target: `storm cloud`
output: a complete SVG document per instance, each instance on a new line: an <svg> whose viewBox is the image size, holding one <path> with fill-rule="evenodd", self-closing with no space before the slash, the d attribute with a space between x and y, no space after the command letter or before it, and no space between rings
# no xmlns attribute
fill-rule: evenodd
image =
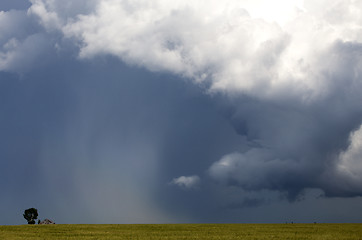
<svg viewBox="0 0 362 240"><path fill-rule="evenodd" d="M30 154L30 168L40 175L33 180L44 199L51 192L53 200L66 196L64 201L57 200L59 215L67 202L74 208L83 201L86 206L78 212L79 222L87 216L94 222L116 221L127 222L238 221L237 214L240 209L256 209L280 202L299 205L302 200L308 204L312 198L357 200L362 194L361 176L362 96L362 34L361 21L362 1L247 1L145 1L101 0L83 1L31 0L21 9L0 12L0 67L2 79L3 145L2 156L6 169L14 169L14 160ZM15 181L11 186L16 189L16 194L6 187L8 195L18 195L25 187ZM100 202L104 202L105 212L88 213ZM50 185L64 186L64 194L51 191ZM16 146L24 149L19 152L9 150ZM33 148L23 148L31 140ZM11 178L4 172L5 183ZM242 221L253 215L250 211ZM281 220L265 218L267 222ZM22 166L26 161L15 160Z"/></svg>

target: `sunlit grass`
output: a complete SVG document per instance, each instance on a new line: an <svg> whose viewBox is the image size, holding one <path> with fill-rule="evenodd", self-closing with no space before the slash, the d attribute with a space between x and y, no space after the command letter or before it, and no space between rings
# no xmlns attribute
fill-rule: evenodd
<svg viewBox="0 0 362 240"><path fill-rule="evenodd" d="M152 224L148 225L32 225L10 226L0 226L0 239L26 239L28 240L37 239L109 239L140 240L147 239L158 240L166 239L170 240L183 239L191 240L195 239L228 240L232 239L255 240L269 239L282 240L291 240L295 239L302 240L308 240L312 239L321 240L345 240L349 239L362 240L362 224L173 224L157 225Z"/></svg>

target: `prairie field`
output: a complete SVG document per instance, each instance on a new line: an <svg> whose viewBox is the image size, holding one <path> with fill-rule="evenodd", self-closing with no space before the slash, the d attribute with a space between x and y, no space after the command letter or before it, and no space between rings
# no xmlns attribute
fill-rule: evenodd
<svg viewBox="0 0 362 240"><path fill-rule="evenodd" d="M147 224L125 225L110 225L106 224L102 225L61 225L30 225L8 226L0 226L0 239L13 240L51 239L107 239L136 240L160 240L164 239L171 240L181 239L190 240L209 239L214 240L228 240L232 239L255 240L271 239L280 240L291 240L295 239L302 240L345 240L349 239L358 240L362 240L362 224Z"/></svg>

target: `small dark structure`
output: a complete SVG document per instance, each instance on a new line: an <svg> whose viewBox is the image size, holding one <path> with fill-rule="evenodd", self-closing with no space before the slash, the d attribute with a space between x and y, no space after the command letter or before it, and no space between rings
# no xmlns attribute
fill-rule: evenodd
<svg viewBox="0 0 362 240"><path fill-rule="evenodd" d="M42 220L44 221L39 221L38 224L43 225L51 224L55 224L55 222L52 222L54 221L47 219Z"/></svg>

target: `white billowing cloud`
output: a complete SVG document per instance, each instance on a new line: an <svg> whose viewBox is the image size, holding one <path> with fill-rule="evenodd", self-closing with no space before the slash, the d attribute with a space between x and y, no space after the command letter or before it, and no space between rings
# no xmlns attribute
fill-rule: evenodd
<svg viewBox="0 0 362 240"><path fill-rule="evenodd" d="M341 153L339 157L339 160L337 164L337 169L338 173L343 181L349 183L342 186L348 190L355 192L362 192L362 185L360 184L362 180L362 124L359 128L350 135L350 144L347 150Z"/></svg>
<svg viewBox="0 0 362 240"><path fill-rule="evenodd" d="M229 93L241 92L262 98L272 98L288 94L303 100L315 99L328 93L329 79L324 78L323 74L330 69L324 64L325 56L336 42L362 42L362 30L359 25L361 13L361 1L344 1L338 0L330 1L326 4L320 4L313 1L268 1L264 0L252 1L247 0L211 1L202 0L192 1L173 1L159 0L153 1L135 0L131 1L121 0L94 0L86 4L87 11L81 11L77 1L32 0L33 5L28 12L38 16L42 24L48 28L56 28L63 32L66 37L76 39L80 44L80 57L87 58L103 54L115 55L128 63L145 67L153 71L167 71L193 79L197 82L209 82L213 91L225 91Z"/></svg>
<svg viewBox="0 0 362 240"><path fill-rule="evenodd" d="M34 31L36 27L32 20L27 16L26 12L12 10L8 12L0 12L0 70L7 71L23 72L37 64L42 63L41 57L48 48L51 43L43 33Z"/></svg>
<svg viewBox="0 0 362 240"><path fill-rule="evenodd" d="M16 49L20 46L19 39L23 39L26 35L26 30L21 26L24 26L26 22L26 14L20 11L14 11L6 12L0 11L0 66L0 70L4 70L9 68L16 54Z"/></svg>
<svg viewBox="0 0 362 240"><path fill-rule="evenodd" d="M32 5L28 12L30 13L28 14L34 14L40 17L41 22L46 29L58 28L61 27L62 22L57 13L53 11L49 8L51 5L55 3L55 1L53 0L48 1L36 0L32 0Z"/></svg>
<svg viewBox="0 0 362 240"><path fill-rule="evenodd" d="M200 177L196 175L192 175L194 176L183 176L176 178L173 179L170 183L171 185L175 185L180 187L183 188L188 189L192 189L198 187L200 183Z"/></svg>
<svg viewBox="0 0 362 240"><path fill-rule="evenodd" d="M86 14L92 11L92 10L98 1L96 0L79 0L75 1L71 0L61 0L63 1L55 0L30 0L32 6L28 10L28 15L35 15L39 17L39 22L49 31L56 30L63 27L67 22L72 20L72 18L80 14Z"/></svg>
<svg viewBox="0 0 362 240"><path fill-rule="evenodd" d="M40 65L44 63L44 59L40 59L45 51L45 49L50 47L48 39L44 35L40 34L33 34L22 40L19 40L15 38L11 38L3 46L2 52L0 52L0 70L12 71L17 72L22 72L26 71L35 65Z"/></svg>

